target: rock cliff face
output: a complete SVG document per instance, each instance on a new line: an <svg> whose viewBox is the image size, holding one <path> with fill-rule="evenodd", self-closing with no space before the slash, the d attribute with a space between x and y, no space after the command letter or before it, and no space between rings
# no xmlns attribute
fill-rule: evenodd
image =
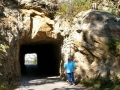
<svg viewBox="0 0 120 90"><path fill-rule="evenodd" d="M106 12L99 11L95 10L96 11L91 10L87 10L89 11L81 12L74 17L71 28L67 21L61 19L55 20L57 21L55 24L57 28L56 30L55 27L53 31L57 30L63 32L60 32L62 36L66 37L65 38L63 42L62 49L62 55L64 55L64 59L62 60L66 61L69 55L73 56L75 61L77 64L76 74L80 76L81 78L85 77L94 78L101 76L99 77L107 77L108 73L109 74L111 79L112 78L115 76L119 77L119 72L120 72L118 68L119 68L119 48L119 44L116 44L115 46L112 44L119 43L120 36L118 35L120 34L119 31L120 23L119 18L113 15ZM57 25L59 22L59 27L57 27ZM62 26L62 24L64 25L66 26Z"/></svg>
<svg viewBox="0 0 120 90"><path fill-rule="evenodd" d="M27 0L15 1L13 2L8 0L6 3L2 1L0 7L1 7L1 11L0 16L1 14L0 23L1 35L0 39L1 47L4 46L8 46L8 48L1 48L4 50L1 50L1 55L2 59L0 61L2 64L1 68L0 66L1 73L5 76L2 76L1 80L5 80L9 81L14 80L19 80L21 76L19 55L20 51L21 45L26 44L47 42L47 43L51 42L56 43L60 45L60 55L57 57L60 58L59 68L59 72L61 76L62 80L63 78L63 66L64 62L66 62L69 55L72 56L77 66L77 68L75 74L76 80L79 80L85 77L93 78L100 77L104 77L104 78L109 76L111 79L115 77L116 77L120 78L120 55L119 57L120 51L120 18L109 13L100 11L98 10L90 10L81 12L76 15L73 19L72 23L67 19L63 17L59 16L54 17L54 14L58 8L54 1L48 2L50 1L44 2L46 1Z"/></svg>

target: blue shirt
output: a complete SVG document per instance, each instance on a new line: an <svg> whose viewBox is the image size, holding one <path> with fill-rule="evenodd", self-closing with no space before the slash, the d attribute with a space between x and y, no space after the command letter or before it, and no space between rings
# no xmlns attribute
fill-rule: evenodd
<svg viewBox="0 0 120 90"><path fill-rule="evenodd" d="M64 65L65 70L66 68L66 73L70 73L74 72L74 69L76 65L75 64L73 61L69 61L71 62L66 62Z"/></svg>

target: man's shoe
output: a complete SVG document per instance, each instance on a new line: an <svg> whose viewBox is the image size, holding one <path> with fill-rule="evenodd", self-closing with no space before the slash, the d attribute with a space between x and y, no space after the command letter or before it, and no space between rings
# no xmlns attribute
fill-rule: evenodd
<svg viewBox="0 0 120 90"><path fill-rule="evenodd" d="M74 86L75 86L74 82L73 85Z"/></svg>
<svg viewBox="0 0 120 90"><path fill-rule="evenodd" d="M73 84L69 82L69 85L71 85Z"/></svg>

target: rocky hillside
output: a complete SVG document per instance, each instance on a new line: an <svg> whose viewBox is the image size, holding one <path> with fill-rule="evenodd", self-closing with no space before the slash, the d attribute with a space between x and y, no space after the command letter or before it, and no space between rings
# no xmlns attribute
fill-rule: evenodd
<svg viewBox="0 0 120 90"><path fill-rule="evenodd" d="M38 0L22 0L20 1L16 0L10 1L12 0L4 0L6 1L1 1L0 6L0 28L1 32L0 39L0 58L1 56L0 63L0 81L7 81L8 85L11 81L15 81L20 80L21 76L19 54L21 46L21 45L25 44L29 44L37 42L43 43L44 42L48 42L46 43L52 42L56 43L60 45L60 57L59 55L60 60L59 67L60 65L59 71L61 78L64 79L63 69L63 65L67 60L68 56L72 56L77 66L77 68L75 74L76 80L80 80L83 78L93 78L100 77L104 78L109 77L111 80L115 77L120 78L120 54L120 17L118 17L113 14L108 13L108 12L97 10L91 10L91 9L84 11L80 12L75 16L71 22L65 17L58 15L56 17L54 16L59 7L56 1L50 0L46 1Z"/></svg>

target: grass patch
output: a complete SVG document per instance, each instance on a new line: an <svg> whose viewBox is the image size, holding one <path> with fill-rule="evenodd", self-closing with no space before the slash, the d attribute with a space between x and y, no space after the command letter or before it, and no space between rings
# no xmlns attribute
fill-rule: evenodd
<svg viewBox="0 0 120 90"><path fill-rule="evenodd" d="M120 80L118 79L111 80L104 78L105 79L100 78L102 79L93 79L85 78L81 81L81 85L82 84L87 87L91 87L95 89L96 90L120 90Z"/></svg>
<svg viewBox="0 0 120 90"><path fill-rule="evenodd" d="M72 3L68 4L60 4L59 6L59 10L57 11L55 16L60 15L62 15L64 17L70 18L70 19L79 13L79 12L91 9L92 8L92 4L91 0L74 0ZM118 4L114 4L112 3L114 2L110 1L106 3L108 3L109 10L107 10L107 12L117 15L118 15L118 11L117 13L118 8ZM98 6L97 7L103 2L99 2L98 0L97 4L98 2ZM100 10L102 10L102 8L97 8Z"/></svg>
<svg viewBox="0 0 120 90"><path fill-rule="evenodd" d="M68 18L69 20L73 20L71 19L77 14L82 11L87 10L91 8L91 2L90 1L82 0L74 0L74 2L70 4L60 4L59 10L57 11L55 16L60 15L61 15Z"/></svg>

